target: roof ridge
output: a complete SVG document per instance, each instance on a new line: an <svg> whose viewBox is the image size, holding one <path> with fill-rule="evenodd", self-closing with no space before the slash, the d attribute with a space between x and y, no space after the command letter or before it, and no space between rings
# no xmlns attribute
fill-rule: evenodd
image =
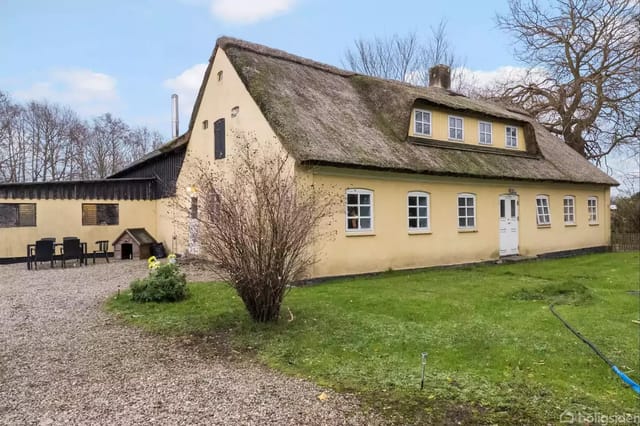
<svg viewBox="0 0 640 426"><path fill-rule="evenodd" d="M234 47L262 55L291 62L334 74L344 77L351 77L359 74L355 72L346 70L297 55L292 54L282 50L273 48L263 45L227 36L223 36L218 39L216 45L225 49L229 47Z"/></svg>

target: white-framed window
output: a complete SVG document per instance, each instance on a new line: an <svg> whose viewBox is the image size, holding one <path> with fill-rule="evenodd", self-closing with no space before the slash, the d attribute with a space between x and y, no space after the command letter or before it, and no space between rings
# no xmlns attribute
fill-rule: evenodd
<svg viewBox="0 0 640 426"><path fill-rule="evenodd" d="M550 220L549 197L546 195L537 195L536 198L536 217L537 225L542 226L550 225L551 221Z"/></svg>
<svg viewBox="0 0 640 426"><path fill-rule="evenodd" d="M460 117L454 116L449 116L449 139L458 140L463 140L464 136L463 127L464 123L464 119Z"/></svg>
<svg viewBox="0 0 640 426"><path fill-rule="evenodd" d="M505 143L507 148L517 148L518 144L518 136L517 127L511 126L506 126L506 141Z"/></svg>
<svg viewBox="0 0 640 426"><path fill-rule="evenodd" d="M346 230L350 232L361 231L373 231L373 192L365 189L348 189L346 192Z"/></svg>
<svg viewBox="0 0 640 426"><path fill-rule="evenodd" d="M588 220L589 224L597 224L598 222L598 201L597 197L592 196L587 199Z"/></svg>
<svg viewBox="0 0 640 426"><path fill-rule="evenodd" d="M479 143L481 144L485 144L489 145L492 144L492 124L493 123L480 121L479 124Z"/></svg>
<svg viewBox="0 0 640 426"><path fill-rule="evenodd" d="M461 229L476 229L476 196L473 194L466 193L458 194L458 227Z"/></svg>
<svg viewBox="0 0 640 426"><path fill-rule="evenodd" d="M416 109L414 112L414 133L418 135L431 136L431 112L423 110Z"/></svg>
<svg viewBox="0 0 640 426"><path fill-rule="evenodd" d="M563 200L564 221L565 225L571 225L575 224L575 196L565 196Z"/></svg>
<svg viewBox="0 0 640 426"><path fill-rule="evenodd" d="M408 225L409 231L428 231L430 228L430 223L429 219L430 213L429 198L430 198L428 193L415 191L416 192L409 192L407 197L408 219Z"/></svg>

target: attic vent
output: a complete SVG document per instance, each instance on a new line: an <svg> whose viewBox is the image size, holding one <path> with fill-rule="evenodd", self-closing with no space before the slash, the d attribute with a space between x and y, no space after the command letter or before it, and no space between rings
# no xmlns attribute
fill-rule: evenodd
<svg viewBox="0 0 640 426"><path fill-rule="evenodd" d="M429 69L429 87L437 87L447 89L449 89L451 81L450 74L450 66L439 64Z"/></svg>

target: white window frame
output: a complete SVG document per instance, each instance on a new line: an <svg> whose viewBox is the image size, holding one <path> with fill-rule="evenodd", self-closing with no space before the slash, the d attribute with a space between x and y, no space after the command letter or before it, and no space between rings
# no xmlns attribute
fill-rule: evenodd
<svg viewBox="0 0 640 426"><path fill-rule="evenodd" d="M420 109L414 109L414 134L422 136L432 136L432 115L431 111L424 110ZM423 131L426 124L428 126L428 132L417 132L417 125L418 123L422 124ZM418 113L422 113L423 119L425 114L428 116L428 121L422 120L418 120Z"/></svg>
<svg viewBox="0 0 640 426"><path fill-rule="evenodd" d="M477 198L475 194L469 193L459 193L457 197L457 202L456 207L458 222L458 229L463 230L473 230L477 229ZM465 208L464 216L460 214L460 209ZM461 199L465 199L465 203L462 207L460 203ZM469 198L473 200L471 207L468 203ZM469 225L469 219L473 219L473 225ZM472 215L469 215L469 208L472 208ZM464 225L459 224L461 219L464 220Z"/></svg>
<svg viewBox="0 0 640 426"><path fill-rule="evenodd" d="M407 224L409 232L430 232L430 194L422 191L412 191L407 193ZM416 197L416 204L411 206L410 202L410 197ZM424 206L420 205L420 198L426 198L426 203ZM426 226L420 226L420 219L426 219ZM421 207L426 209L426 214L421 216L420 212ZM416 226L412 228L411 223L412 218L416 220ZM415 215L411 215L411 211L412 207L416 209Z"/></svg>
<svg viewBox="0 0 640 426"><path fill-rule="evenodd" d="M359 189L353 188L347 190L345 194L345 229L347 233L366 233L373 232L374 226L374 208L373 191L365 189ZM357 204L349 203L349 195L353 195L355 193L358 197ZM361 204L361 195L369 195L369 204ZM370 226L366 228L362 227L361 222L362 219L369 219ZM361 207L369 207L369 215L361 215ZM357 226L356 228L350 228L349 225L351 220L356 220ZM357 215L354 216L349 214L354 207L356 209Z"/></svg>
<svg viewBox="0 0 640 426"><path fill-rule="evenodd" d="M450 115L448 117L448 140L463 141L464 139L464 118L462 117ZM460 129L460 133L461 137L460 138L456 137L452 137L452 130L456 131ZM456 125L455 120L460 120L460 128L453 126L452 128L452 124L451 122L452 118L454 121L454 125L455 123Z"/></svg>
<svg viewBox="0 0 640 426"><path fill-rule="evenodd" d="M479 121L478 126L478 143L484 145L492 145L493 141L492 136L492 123L490 122L483 121ZM487 130L483 131L483 126L488 126L488 133ZM485 137L485 141L483 141L483 136ZM486 139L488 135L488 142Z"/></svg>
<svg viewBox="0 0 640 426"><path fill-rule="evenodd" d="M598 224L598 198L595 196L591 196L587 198L587 203L588 223L591 225Z"/></svg>
<svg viewBox="0 0 640 426"><path fill-rule="evenodd" d="M563 209L564 225L576 225L575 214L575 196L569 195L563 198Z"/></svg>
<svg viewBox="0 0 640 426"><path fill-rule="evenodd" d="M538 226L551 226L550 201L548 195L536 195L536 222Z"/></svg>
<svg viewBox="0 0 640 426"><path fill-rule="evenodd" d="M505 146L508 148L517 148L518 146L518 128L515 126L506 126L505 129ZM514 134L515 135L510 135L508 131L513 130ZM510 141L514 141L511 144Z"/></svg>

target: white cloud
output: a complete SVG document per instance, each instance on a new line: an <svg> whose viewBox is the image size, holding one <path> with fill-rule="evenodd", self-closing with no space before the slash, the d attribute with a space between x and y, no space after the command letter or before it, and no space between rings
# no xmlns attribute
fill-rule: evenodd
<svg viewBox="0 0 640 426"><path fill-rule="evenodd" d="M178 94L179 100L180 122L187 123L193 108L194 103L205 72L207 67L206 63L197 64L187 69L177 76L173 78L168 79L163 82L163 86L169 89L174 93ZM180 126L184 129L184 124Z"/></svg>
<svg viewBox="0 0 640 426"><path fill-rule="evenodd" d="M26 101L35 100L43 100L68 105L81 114L92 115L107 112L112 112L119 98L116 89L117 83L115 78L106 74L100 73L85 69L58 69L50 72L46 80L34 83L30 88L15 91L16 98Z"/></svg>
<svg viewBox="0 0 640 426"><path fill-rule="evenodd" d="M268 19L274 16L285 13L292 9L298 0L210 0L210 11L216 17L224 21L241 24L251 24L259 21Z"/></svg>

